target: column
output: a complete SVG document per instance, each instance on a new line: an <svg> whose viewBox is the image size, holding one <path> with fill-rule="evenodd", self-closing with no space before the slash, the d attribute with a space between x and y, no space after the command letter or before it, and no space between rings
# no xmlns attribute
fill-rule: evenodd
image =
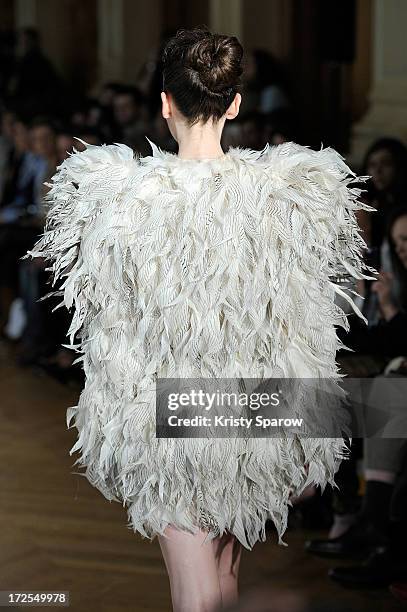
<svg viewBox="0 0 407 612"><path fill-rule="evenodd" d="M276 57L283 61L289 59L292 50L293 16L293 10L297 10L292 5L292 0L257 0L254 2L250 0L243 0L242 13L242 37L246 48L261 48L270 51Z"/></svg>
<svg viewBox="0 0 407 612"><path fill-rule="evenodd" d="M111 80L133 84L136 80L138 70L149 55L151 51L159 42L162 25L162 5L160 0L144 0L135 2L134 0L98 0L98 28L99 36L98 41L99 82Z"/></svg>
<svg viewBox="0 0 407 612"><path fill-rule="evenodd" d="M213 33L217 33L236 36L241 42L242 28L242 0L210 0L209 5L209 27Z"/></svg>
<svg viewBox="0 0 407 612"><path fill-rule="evenodd" d="M124 11L123 0L98 0L98 52L99 74L99 80L106 81L112 80L117 81L121 81L123 77L124 59L124 23L123 19Z"/></svg>
<svg viewBox="0 0 407 612"><path fill-rule="evenodd" d="M407 56L405 52L405 47L407 15L407 2L403 0L375 0L372 17L373 45L372 87L369 97L369 109L361 121L354 126L351 153L351 162L359 165L369 145L375 140L383 136L393 136L407 142Z"/></svg>
<svg viewBox="0 0 407 612"><path fill-rule="evenodd" d="M37 0L15 0L15 24L16 28L29 27L37 27L38 9Z"/></svg>

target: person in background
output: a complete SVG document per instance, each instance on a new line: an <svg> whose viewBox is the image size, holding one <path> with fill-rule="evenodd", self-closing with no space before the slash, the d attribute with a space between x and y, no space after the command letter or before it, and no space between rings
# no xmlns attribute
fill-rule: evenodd
<svg viewBox="0 0 407 612"><path fill-rule="evenodd" d="M172 27L161 31L159 44L151 49L145 61L140 69L136 79L136 85L145 96L147 111L149 114L149 120L154 122L160 110L160 106L159 101L162 88L162 75L163 67L161 59L163 50L170 39L177 33Z"/></svg>
<svg viewBox="0 0 407 612"><path fill-rule="evenodd" d="M98 97L97 95L98 102L105 111L105 114L107 111L111 112L111 117L113 117L113 105L114 99L117 93L119 93L123 86L121 84L114 82L107 82L102 85L100 91Z"/></svg>
<svg viewBox="0 0 407 612"><path fill-rule="evenodd" d="M392 138L381 138L372 144L366 153L360 174L372 177L365 185L367 190L363 198L367 203L375 208L376 212L372 214L362 210L357 214L360 225L364 232L364 238L370 247L380 248L384 239L388 216L392 209L407 201L407 147L399 140Z"/></svg>
<svg viewBox="0 0 407 612"><path fill-rule="evenodd" d="M7 197L5 190L8 178L13 171L14 164L13 163L13 130L16 117L14 112L5 108L1 115L0 147L0 207L3 203L3 197Z"/></svg>
<svg viewBox="0 0 407 612"><path fill-rule="evenodd" d="M298 128L295 116L291 109L282 108L267 114L264 121L264 128L265 140L272 145L278 145L287 142L298 141Z"/></svg>
<svg viewBox="0 0 407 612"><path fill-rule="evenodd" d="M5 100L7 96L7 92L9 87L9 81L15 71L16 57L15 46L16 48L16 31L6 28L3 22L0 32L0 100Z"/></svg>
<svg viewBox="0 0 407 612"><path fill-rule="evenodd" d="M345 345L357 353L366 354L377 354L385 358L391 358L407 354L407 204L393 210L389 215L386 236L389 246L390 259L393 272L380 271L378 278L371 284L371 292L377 297L380 319L376 325L362 328L353 316L350 322L350 331L346 335L342 330L338 330Z"/></svg>
<svg viewBox="0 0 407 612"><path fill-rule="evenodd" d="M89 104L86 99L82 99L72 108L68 118L68 122L72 127L73 130L84 129L87 125L87 120L89 108Z"/></svg>
<svg viewBox="0 0 407 612"><path fill-rule="evenodd" d="M102 135L102 139L107 143L112 143L114 139L115 124L114 117L114 111L113 107L115 96L119 93L123 86L114 82L106 82L102 87L97 97L98 104L102 110L102 116L99 125L97 126Z"/></svg>
<svg viewBox="0 0 407 612"><path fill-rule="evenodd" d="M71 367L75 357L72 352L61 346L66 340L65 332L68 328L70 323L69 314L61 309L55 310L50 317L42 302L38 302L39 298L50 290L48 286L49 276L45 269L48 264L42 257L32 261L21 261L19 268L19 281L20 293L23 300L27 321L17 352L17 362L21 367L35 364L39 366L61 382L66 382L77 376L78 370L73 371ZM70 133L63 132L57 133L57 127L47 119L39 117L31 123L31 144L33 152L47 161L47 173L44 179L46 183L50 182L59 164L68 157L68 153L74 145L78 150L82 150L83 146L81 142L73 139ZM43 229L47 210L46 195L49 187L43 185L40 202L41 202L36 220L39 229ZM78 133L78 137L91 144L100 144L100 140L90 127L86 133Z"/></svg>
<svg viewBox="0 0 407 612"><path fill-rule="evenodd" d="M379 439L372 439L376 443L371 450L376 451L380 449L378 443L386 443L385 448L392 451L392 470L387 473L388 481L383 478L380 480L368 479L368 492L371 498L369 506L365 505L368 518L373 526L377 526L386 532L387 536L385 541L381 541L365 558L363 562L359 564L335 567L330 569L328 574L330 578L342 586L355 588L386 587L398 582L407 583L407 563L405 554L407 545L407 444L405 439ZM366 548L366 541L358 539L354 525L352 537L354 548L363 554Z"/></svg>
<svg viewBox="0 0 407 612"><path fill-rule="evenodd" d="M137 87L124 87L116 93L113 103L113 109L115 125L115 129L113 133L113 140L116 142L121 142L144 155L150 154L150 146L144 136L148 119L146 116L145 97Z"/></svg>
<svg viewBox="0 0 407 612"><path fill-rule="evenodd" d="M102 142L107 143L111 143L114 135L114 125L112 108L106 106L100 102L98 98L88 98L82 102L82 114L78 117L81 121L77 123L77 126L81 131L86 130L91 130L97 132L100 136ZM75 132L74 136L77 136L77 132Z"/></svg>
<svg viewBox="0 0 407 612"><path fill-rule="evenodd" d="M47 165L45 159L37 155L31 150L28 124L23 119L19 118L14 123L12 132L13 144L12 176L8 177L9 181L5 188L3 203L0 213L0 227L8 224L17 222L24 215L33 211L38 205L43 178L46 176Z"/></svg>
<svg viewBox="0 0 407 612"><path fill-rule="evenodd" d="M47 165L46 175L45 180L48 181L55 172L58 161L57 146L56 147L57 127L54 122L46 117L37 117L30 123L30 135L31 149L34 154L45 161ZM42 185L42 192L40 196L40 201L42 204L43 197L47 191L47 187Z"/></svg>
<svg viewBox="0 0 407 612"><path fill-rule="evenodd" d="M253 111L243 116L238 123L240 128L240 137L242 144L242 146L256 150L261 150L266 145L264 126L264 116L260 113L256 111Z"/></svg>
<svg viewBox="0 0 407 612"><path fill-rule="evenodd" d="M395 530L391 531L391 517L390 510L398 476L403 477L402 467L403 457L406 452L405 438L364 438L364 464L366 487L361 510L350 527L340 536L323 540L312 540L306 543L306 548L309 552L325 556L342 557L372 553L376 555L374 563L379 562L375 550L380 546L394 548ZM394 277L382 272L372 286L372 290L378 297L378 302L382 318L378 324L369 328L361 328L355 321L347 335L339 333L344 344L356 352L366 353L378 353L387 359L398 357L407 359L407 205L394 210L390 216L386 236L389 243L391 260L395 274ZM353 573L343 568L334 568L331 573L331 577L339 582L368 581L373 577L374 582L380 580L377 567L373 570L369 560L369 573L356 569ZM399 548L392 567L387 554L386 559L387 570L381 572L385 584L407 569L400 567ZM398 300L393 300L392 285L397 278L399 287ZM375 389L376 401L380 392L385 393L379 384ZM407 533L404 521L399 533ZM385 395L382 404L388 401Z"/></svg>
<svg viewBox="0 0 407 612"><path fill-rule="evenodd" d="M72 134L69 130L65 130L61 129L56 136L56 150L58 165L68 157L70 152L72 152L75 143Z"/></svg>
<svg viewBox="0 0 407 612"><path fill-rule="evenodd" d="M392 138L381 138L374 143L367 152L363 163L362 174L372 177L363 187L366 190L362 199L375 208L374 214L358 210L357 217L364 238L369 248L366 257L370 265L377 269L381 268L384 273L392 274L392 266L389 249L389 245L385 235L390 216L394 209L407 202L407 147L399 140ZM377 297L371 290L372 285L370 281L358 281L356 288L357 292L365 297L363 302L359 304L370 325L376 325L380 319L380 310Z"/></svg>
<svg viewBox="0 0 407 612"><path fill-rule="evenodd" d="M85 150L86 147L79 141L82 140L88 144L96 145L100 145L104 143L104 140L102 135L97 129L86 126L80 130L75 131L73 135L73 145L76 150L80 151Z"/></svg>
<svg viewBox="0 0 407 612"><path fill-rule="evenodd" d="M261 113L270 113L278 109L287 108L291 106L288 82L283 67L271 53L262 49L255 49L246 53L244 64L244 69L243 78L245 95L242 102L242 114L252 111L257 111Z"/></svg>
<svg viewBox="0 0 407 612"><path fill-rule="evenodd" d="M19 293L18 280L18 259L31 245L41 229L41 199L43 195L43 183L47 178L49 170L48 161L43 157L33 150L29 128L23 120L17 119L13 127L14 167L14 176L12 182L9 186L8 194L11 199L0 210L0 256L2 263L0 278L0 333L4 335L4 328L7 321L11 305Z"/></svg>
<svg viewBox="0 0 407 612"><path fill-rule="evenodd" d="M18 32L18 57L14 71L8 83L7 95L10 99L18 102L22 111L28 113L32 116L42 112L52 112L56 108L61 108L65 102L63 94L65 87L52 62L43 54L39 32L35 28L27 27Z"/></svg>
<svg viewBox="0 0 407 612"><path fill-rule="evenodd" d="M39 363L39 359L56 353L55 361L71 366L73 359L71 355L65 348L57 348L64 340L63 332L67 327L69 320L67 313L55 312L47 319L43 304L38 302L39 297L47 290L48 275L45 269L48 264L42 257L36 260L19 262L19 292L23 300L27 321L17 352L17 363L22 366ZM38 232L43 230L47 211L46 195L49 189L47 184L55 173L57 165L62 161L60 155L67 156L67 151L58 153L58 138L65 148L72 145L72 138L67 134L57 134L57 126L50 120L45 117L39 117L31 122L30 134L31 148L33 153L46 161L47 167L40 195L40 202L35 220Z"/></svg>
<svg viewBox="0 0 407 612"><path fill-rule="evenodd" d="M162 114L160 109L152 122L151 127L148 133L148 137L154 142L161 148L167 150L171 152L176 153L178 148L177 144L175 140L171 134L168 128L167 122L163 119Z"/></svg>

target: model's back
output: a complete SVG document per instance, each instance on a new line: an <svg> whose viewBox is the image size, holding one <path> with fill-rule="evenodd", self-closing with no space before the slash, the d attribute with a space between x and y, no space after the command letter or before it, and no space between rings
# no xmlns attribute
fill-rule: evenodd
<svg viewBox="0 0 407 612"><path fill-rule="evenodd" d="M361 275L362 261L356 257L364 244L357 231L354 208L364 206L355 202L358 191L347 189L350 172L336 152L326 149L318 152L290 143L259 151L235 148L216 160L189 160L161 150L150 141L153 155L139 158L125 145L91 146L62 163L48 197L55 203L48 216L48 231L36 251L54 258L57 274L76 262L65 283L65 304L77 306L70 335L85 327L87 366L117 390L130 394L143 377L280 376L330 376L336 373L335 355L338 345L334 325L346 325L346 316L334 303L335 290L341 292L340 277ZM78 184L72 199L73 184ZM101 350L104 358L100 368Z"/></svg>
<svg viewBox="0 0 407 612"><path fill-rule="evenodd" d="M189 160L190 142L182 138L182 156L164 152L152 143L152 155L140 158L124 145L90 146L64 160L54 177L48 197L51 204L44 234L29 255L53 260L54 280L61 279L65 306L75 306L70 333L71 344L81 352L87 381L78 405L68 410L68 423L74 416L80 439L70 451L81 450L80 464L86 468L86 477L109 498L127 502L132 528L150 537L163 533L168 523L190 532L198 525L207 525L214 536L227 530L248 547L265 537L265 521L274 519L280 539L285 529L290 495L300 493L307 484L332 482L345 448L344 440L299 438L240 440L157 439L154 434L154 391L157 378L193 378L282 377L337 378L335 354L340 345L334 326L347 324L346 316L333 300L338 293L350 301L343 280L364 277L362 256L364 243L358 231L354 210L368 207L358 201L360 190L349 186L355 177L333 149L313 150L290 142L258 152L234 147L221 156L208 146L208 156ZM184 128L175 121L168 125L178 137ZM180 72L167 72L167 77L176 81ZM224 99L231 99L233 87ZM180 107L185 103L179 91Z"/></svg>

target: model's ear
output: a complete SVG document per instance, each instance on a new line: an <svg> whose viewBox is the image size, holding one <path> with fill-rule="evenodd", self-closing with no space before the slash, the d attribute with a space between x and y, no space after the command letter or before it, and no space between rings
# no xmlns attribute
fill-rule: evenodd
<svg viewBox="0 0 407 612"><path fill-rule="evenodd" d="M162 115L164 119L168 119L171 115L171 106L170 102L169 97L166 92L162 91L161 93L162 107Z"/></svg>
<svg viewBox="0 0 407 612"><path fill-rule="evenodd" d="M226 112L226 119L233 119L238 115L241 102L241 93L237 92L234 99Z"/></svg>

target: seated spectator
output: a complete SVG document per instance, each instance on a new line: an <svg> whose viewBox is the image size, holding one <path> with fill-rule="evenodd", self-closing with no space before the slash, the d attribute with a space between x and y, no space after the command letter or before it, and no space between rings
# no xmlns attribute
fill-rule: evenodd
<svg viewBox="0 0 407 612"><path fill-rule="evenodd" d="M359 224L363 230L365 240L370 248L380 248L383 242L389 213L395 208L407 201L407 148L402 142L392 138L382 138L375 142L367 151L360 174L372 177L365 185L367 189L363 198L367 203L375 208L377 212L373 213L362 210L358 211Z"/></svg>
<svg viewBox="0 0 407 612"><path fill-rule="evenodd" d="M405 558L405 552L407 544L407 441L403 438L378 438L364 438L364 471L366 486L361 509L350 526L340 536L307 541L305 545L307 552L324 557L337 558L360 558L365 560L361 565L332 568L329 574L331 578L343 585L356 587L387 586L393 582L401 580L407 581L407 564Z"/></svg>
<svg viewBox="0 0 407 612"><path fill-rule="evenodd" d="M377 210L373 213L362 210L357 212L358 221L362 230L363 236L369 248L368 256L369 262L377 269L382 268L383 272L392 273L392 268L389 250L389 245L385 235L387 226L393 210L407 201L407 149L404 144L394 138L384 138L375 142L367 152L361 173L372 177L366 184L367 190L364 195L363 199ZM362 280L358 284L358 292L364 295L363 313L367 318L369 325L375 325L381 316L376 294L370 292L371 285Z"/></svg>
<svg viewBox="0 0 407 612"><path fill-rule="evenodd" d="M389 221L387 234L393 273L381 271L378 279L372 283L371 290L377 297L380 314L380 319L378 324L368 327L352 318L350 332L345 335L342 330L337 330L345 345L359 353L376 354L385 358L407 355L407 216L407 207L403 206L393 211Z"/></svg>
<svg viewBox="0 0 407 612"><path fill-rule="evenodd" d="M407 580L407 565L401 561L400 551L407 545L407 529L406 518L393 518L391 509L396 491L400 492L397 486L398 478L404 482L404 498L407 463L402 467L403 456L407 453L405 438L368 438L364 438L364 461L366 489L360 513L355 516L355 522L338 537L309 541L306 545L308 552L325 556L342 557L373 553L373 560L361 567L347 568L334 568L331 573L332 578L342 584L368 586L375 584L387 584L403 575ZM387 359L394 357L407 357L407 207L402 207L393 211L389 221L387 236L395 276L382 272L378 280L372 283L372 290L378 297L381 319L378 324L369 328L353 324L350 333L342 339L346 346L362 353L378 353ZM396 301L391 289L396 280L398 284L398 298ZM372 388L376 401L380 391L380 385ZM399 543L398 534L404 538L402 548ZM384 548L385 554L375 551L380 546ZM382 399L384 404L388 399L385 394ZM379 375L374 382L381 380ZM387 566L384 572L383 563Z"/></svg>
<svg viewBox="0 0 407 612"><path fill-rule="evenodd" d="M47 171L47 163L45 159L37 155L31 150L29 132L28 126L19 118L15 123L13 129L13 171L5 187L5 191L2 209L0 211L0 225L3 225L16 222L21 218L33 212L38 205L42 183L45 178Z"/></svg>
<svg viewBox="0 0 407 612"><path fill-rule="evenodd" d="M386 587L394 583L402 582L407 583L407 563L405 554L407 546L407 442L403 439L371 439L371 458L375 457L374 462L381 465L380 458L384 460L384 464L390 465L392 472L387 472L381 468L374 477L367 481L367 496L369 501L365 503L365 531L361 528L360 523L352 527L344 538L348 543L353 542L353 551L366 552L366 542L373 544L372 531L366 530L366 526L369 522L373 529L382 530L386 535L385 540L374 546L372 551L360 565L334 567L329 572L329 576L342 586L358 588L381 587ZM385 480L386 474L389 480ZM379 481L378 475L382 476Z"/></svg>
<svg viewBox="0 0 407 612"><path fill-rule="evenodd" d="M2 113L1 120L0 143L0 207L3 203L3 199L8 196L5 193L5 189L8 177L11 172L14 165L13 162L13 131L15 119L15 114L10 110L5 109Z"/></svg>
<svg viewBox="0 0 407 612"><path fill-rule="evenodd" d="M4 327L7 321L11 305L15 298L20 295L20 291L18 279L19 259L33 244L43 227L46 211L43 205L44 196L47 189L44 182L50 178L55 170L57 157L56 156L55 133L51 125L42 119L33 122L29 129L21 120L16 121L14 132L15 161L17 166L12 201L3 206L0 212L0 255L2 262L2 273L0 277L0 306L1 310L0 325L0 331L4 334Z"/></svg>
<svg viewBox="0 0 407 612"><path fill-rule="evenodd" d="M26 317L26 325L18 347L17 356L17 362L22 366L34 364L40 365L62 382L69 380L75 373L69 369L75 359L73 352L60 346L65 340L70 321L69 313L59 309L52 313L52 309L59 301L54 297L46 304L37 300L51 290L49 283L49 272L45 270L49 263L41 258L34 260L19 261L19 292L23 300ZM62 161L61 156L67 157L69 147L72 148L72 136L61 132L58 136L55 127L48 119L39 117L32 122L30 131L32 151L47 161L47 173L45 178L46 182L50 181L55 172L57 164ZM42 228L45 222L47 207L46 196L48 189L44 184L40 196L40 204L35 220L38 227ZM64 147L62 151L58 153L58 139L60 146ZM87 141L91 140L91 135Z"/></svg>

